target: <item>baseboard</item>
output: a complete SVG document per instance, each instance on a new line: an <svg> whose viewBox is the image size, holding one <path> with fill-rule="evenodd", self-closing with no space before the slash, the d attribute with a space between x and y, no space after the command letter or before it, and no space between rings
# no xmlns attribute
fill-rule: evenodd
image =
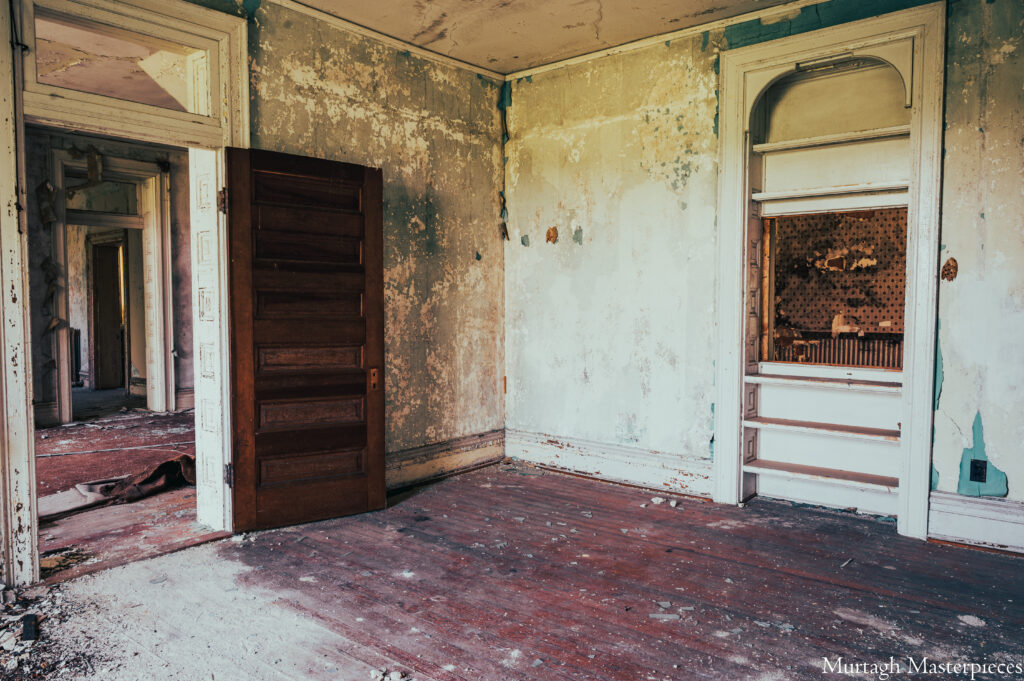
<svg viewBox="0 0 1024 681"><path fill-rule="evenodd" d="M1024 553L1024 503L1005 499L972 497L946 492L932 492L930 496L928 537L938 539Z"/></svg>
<svg viewBox="0 0 1024 681"><path fill-rule="evenodd" d="M59 411L57 402L40 402L34 404L34 419L37 427L47 427L60 425Z"/></svg>
<svg viewBox="0 0 1024 681"><path fill-rule="evenodd" d="M505 436L503 428L484 433L461 437L439 443L388 453L386 457L386 485L389 490L395 490L454 475L502 460L505 455Z"/></svg>
<svg viewBox="0 0 1024 681"><path fill-rule="evenodd" d="M594 478L683 494L711 498L711 460L684 454L676 454L574 438L558 437L518 430L506 430L506 457L512 458Z"/></svg>
<svg viewBox="0 0 1024 681"><path fill-rule="evenodd" d="M178 389L175 394L175 410L193 409L195 405L194 389L190 388Z"/></svg>

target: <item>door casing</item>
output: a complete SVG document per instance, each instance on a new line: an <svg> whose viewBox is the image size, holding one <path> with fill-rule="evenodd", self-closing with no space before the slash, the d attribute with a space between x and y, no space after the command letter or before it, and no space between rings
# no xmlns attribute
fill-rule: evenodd
<svg viewBox="0 0 1024 681"><path fill-rule="evenodd" d="M754 215L749 186L750 126L752 110L762 92L776 80L796 71L799 64L822 62L847 55L875 56L889 62L901 73L908 88L908 105L912 107L911 146L913 173L908 200L908 245L904 379L898 533L924 539L927 533L938 272L939 202L941 186L942 102L945 35L945 2L940 2L730 51L721 54L719 191L718 202L718 327L717 389L713 499L720 503L737 504L743 497L741 404L745 357L744 330L747 223ZM911 51L896 49L912 39Z"/></svg>
<svg viewBox="0 0 1024 681"><path fill-rule="evenodd" d="M249 146L248 46L246 20L179 0L68 0L61 8L87 20L146 26L146 34L178 41L185 35L210 48L212 58L209 79L195 84L208 89L216 111L201 121L166 110L69 90L56 97L40 94L35 83L25 85L26 51L0 49L0 105L6 113L0 120L0 190L5 208L0 213L0 278L5 294L0 300L0 345L4 353L0 378L0 530L3 552L3 580L10 585L30 584L39 578L39 566L28 309L26 218L16 207L25 203L23 122L136 141L163 144L189 149L191 221L195 382L198 521L215 529L231 530L231 493L223 474L230 457L230 413L228 335L226 221L217 208L217 193L225 178L224 148ZM34 54L31 0L20 0L0 6L0 17L12 45L15 34L29 45L28 54Z"/></svg>

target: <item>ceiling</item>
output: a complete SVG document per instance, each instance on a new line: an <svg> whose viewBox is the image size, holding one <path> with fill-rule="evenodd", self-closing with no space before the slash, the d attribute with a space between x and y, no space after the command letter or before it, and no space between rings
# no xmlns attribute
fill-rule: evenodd
<svg viewBox="0 0 1024 681"><path fill-rule="evenodd" d="M624 44L636 40L702 24L781 4L787 0L371 0L302 0L305 4L375 31L482 68L506 74Z"/></svg>

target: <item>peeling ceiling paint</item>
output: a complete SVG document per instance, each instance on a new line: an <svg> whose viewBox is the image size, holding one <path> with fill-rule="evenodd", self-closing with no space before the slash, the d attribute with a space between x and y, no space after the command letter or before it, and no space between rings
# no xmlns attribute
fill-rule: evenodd
<svg viewBox="0 0 1024 681"><path fill-rule="evenodd" d="M479 67L506 74L593 52L649 37L699 25L782 4L785 0L550 0L387 0L304 0L304 4L373 30Z"/></svg>

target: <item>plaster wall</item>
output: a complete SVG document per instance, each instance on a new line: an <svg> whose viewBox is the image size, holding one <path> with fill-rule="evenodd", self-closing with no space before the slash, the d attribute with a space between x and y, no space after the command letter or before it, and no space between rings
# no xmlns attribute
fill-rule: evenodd
<svg viewBox="0 0 1024 681"><path fill-rule="evenodd" d="M1024 418L1024 352L1020 351L1024 330L1024 88L1024 5L1014 0L960 0L949 4L946 77L945 154L940 264L954 257L958 264L956 279L939 283L939 355L933 463L937 476L936 486L940 491L975 493L962 484L961 461L966 458L987 458L992 466L1004 473L1008 498L1024 501ZM999 488L986 488L983 493L1000 494Z"/></svg>
<svg viewBox="0 0 1024 681"><path fill-rule="evenodd" d="M264 2L250 17L251 126L253 147L381 167L384 179L386 445L390 460L399 452L503 427L503 255L500 241L498 192L501 180L501 136L497 110L498 84L461 69L432 62L280 5Z"/></svg>
<svg viewBox="0 0 1024 681"><path fill-rule="evenodd" d="M537 75L513 82L506 174L511 240L506 248L507 370L509 378L507 426L511 429L705 459L711 454L715 340L715 215L717 158L715 49L698 35Z"/></svg>

